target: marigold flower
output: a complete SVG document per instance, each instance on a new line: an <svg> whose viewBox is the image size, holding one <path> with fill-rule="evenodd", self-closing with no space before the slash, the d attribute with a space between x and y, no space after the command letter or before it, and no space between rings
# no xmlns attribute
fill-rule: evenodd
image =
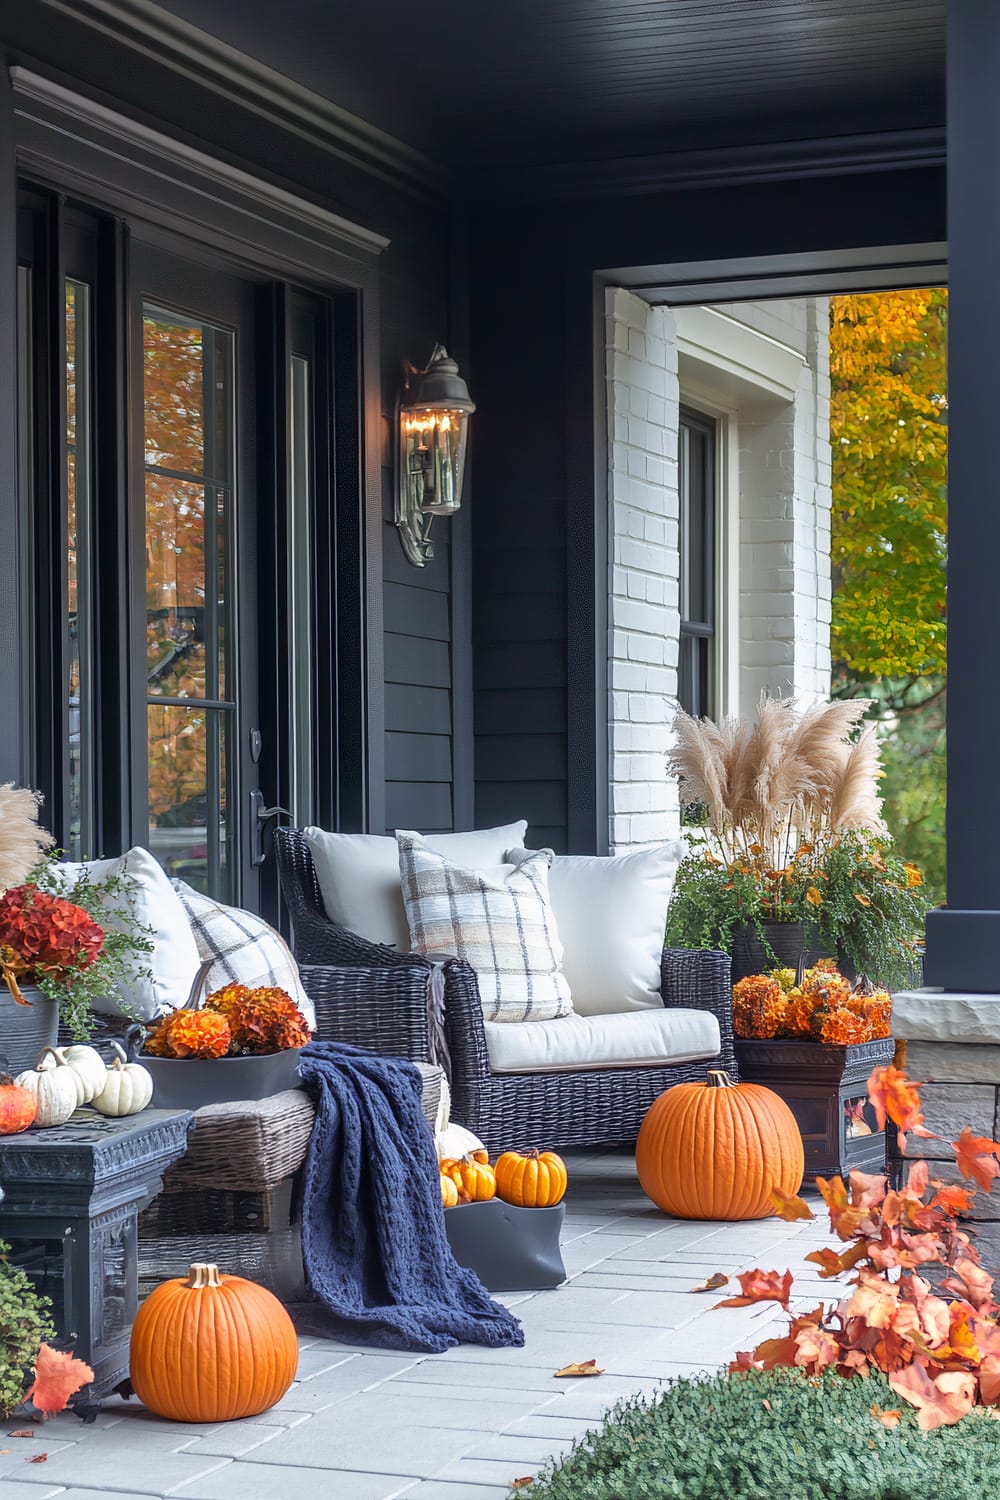
<svg viewBox="0 0 1000 1500"><path fill-rule="evenodd" d="M225 1056L230 1050L232 1038L228 1019L217 1012L206 1010L190 1010L182 1008L174 1011L159 1023L146 1041L146 1051L155 1056L179 1059L188 1058L212 1059Z"/></svg>

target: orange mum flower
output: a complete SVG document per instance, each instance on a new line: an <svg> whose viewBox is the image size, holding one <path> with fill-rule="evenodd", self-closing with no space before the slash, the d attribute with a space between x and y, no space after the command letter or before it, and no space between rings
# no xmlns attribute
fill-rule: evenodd
<svg viewBox="0 0 1000 1500"><path fill-rule="evenodd" d="M147 1041L146 1048L152 1055L179 1059L188 1058L209 1059L223 1057L229 1052L232 1039L230 1027L226 1017L213 1011L178 1009L161 1021L153 1034Z"/></svg>
<svg viewBox="0 0 1000 1500"><path fill-rule="evenodd" d="M235 1045L241 1052L251 1054L264 1054L304 1045L309 1041L310 1032L303 1016L286 992L278 988L264 987L247 991L233 1002L227 1014Z"/></svg>
<svg viewBox="0 0 1000 1500"><path fill-rule="evenodd" d="M819 1034L821 1042L836 1045L851 1045L871 1040L869 1023L863 1018L855 1015L843 1008L838 1008L831 1011L824 1017Z"/></svg>

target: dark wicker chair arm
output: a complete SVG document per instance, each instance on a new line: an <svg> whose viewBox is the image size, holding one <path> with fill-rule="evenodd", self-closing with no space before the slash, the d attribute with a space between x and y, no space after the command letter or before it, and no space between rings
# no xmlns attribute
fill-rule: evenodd
<svg viewBox="0 0 1000 1500"><path fill-rule="evenodd" d="M379 1053L404 1057L414 1062L430 1062L430 1051L427 1012L429 966L424 962L388 968L339 967L327 965L306 965L299 967L302 984L315 1005L317 1018L316 1039L350 1044Z"/></svg>
<svg viewBox="0 0 1000 1500"><path fill-rule="evenodd" d="M669 1008L680 1007L705 1010L715 1015L719 1024L721 1041L720 1063L729 1070L735 1070L732 1012L731 961L729 954L715 951L665 948L662 955L661 968L662 984L661 993L664 1006Z"/></svg>
<svg viewBox="0 0 1000 1500"><path fill-rule="evenodd" d="M401 954L394 948L374 943L331 921L325 912L308 841L299 830L280 829L275 832L275 850L281 887L290 912L294 933L294 952L299 963L309 965L358 966L370 968L391 967L412 962L410 955Z"/></svg>

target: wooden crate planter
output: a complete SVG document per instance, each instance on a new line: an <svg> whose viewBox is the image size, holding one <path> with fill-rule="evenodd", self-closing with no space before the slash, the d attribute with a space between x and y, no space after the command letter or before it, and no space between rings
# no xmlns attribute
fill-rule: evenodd
<svg viewBox="0 0 1000 1500"><path fill-rule="evenodd" d="M789 1105L798 1123L805 1151L805 1174L807 1181L814 1176L847 1175L850 1169L879 1173L885 1169L886 1143L867 1098L866 1082L873 1068L892 1063L894 1044L891 1038L847 1046L830 1045L795 1039L736 1039L735 1048L741 1081L760 1083L775 1091ZM868 1132L857 1129L863 1123Z"/></svg>

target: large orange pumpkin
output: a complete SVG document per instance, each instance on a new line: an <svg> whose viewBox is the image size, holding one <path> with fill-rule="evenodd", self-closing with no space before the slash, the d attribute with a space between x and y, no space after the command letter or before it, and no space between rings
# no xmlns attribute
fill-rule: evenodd
<svg viewBox="0 0 1000 1500"><path fill-rule="evenodd" d="M772 1188L793 1195L801 1185L804 1168L803 1143L791 1109L771 1090L752 1083L734 1084L725 1072L709 1071L706 1083L684 1083L667 1090L650 1108L640 1129L636 1149L637 1172L644 1191L663 1211L675 1217L702 1220L736 1220L762 1218L774 1212L769 1196Z"/></svg>
<svg viewBox="0 0 1000 1500"><path fill-rule="evenodd" d="M563 1199L567 1185L567 1171L564 1161L555 1152L534 1150L508 1151L499 1156L494 1166L498 1196L512 1205L531 1208L555 1206Z"/></svg>
<svg viewBox="0 0 1000 1500"><path fill-rule="evenodd" d="M242 1278L220 1274L215 1264L194 1264L188 1278L172 1279L158 1286L139 1308L131 1333L130 1378L136 1394L145 1406L162 1417L185 1422L216 1422L252 1416L268 1409L280 1400L295 1378L299 1351L292 1321L276 1297L263 1287Z"/></svg>

